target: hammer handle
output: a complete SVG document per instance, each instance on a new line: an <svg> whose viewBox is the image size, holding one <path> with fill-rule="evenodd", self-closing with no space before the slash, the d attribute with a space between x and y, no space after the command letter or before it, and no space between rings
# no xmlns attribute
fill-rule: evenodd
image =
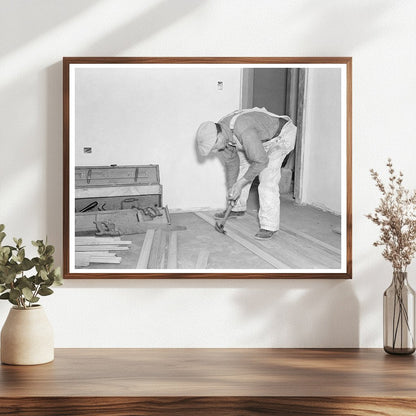
<svg viewBox="0 0 416 416"><path fill-rule="evenodd" d="M231 212L233 206L230 202L227 208L223 219L218 223L220 226L224 226L224 225L228 218Z"/></svg>

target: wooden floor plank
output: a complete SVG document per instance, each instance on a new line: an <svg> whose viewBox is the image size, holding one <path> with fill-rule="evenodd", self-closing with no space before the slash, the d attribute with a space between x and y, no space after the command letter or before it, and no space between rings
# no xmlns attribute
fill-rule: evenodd
<svg viewBox="0 0 416 416"><path fill-rule="evenodd" d="M246 216L245 217L231 220L226 225L226 229L229 227L233 227L245 235L248 239L253 241L265 251L274 256L277 255L283 262L287 264L293 269L319 269L328 267L328 263L319 261L319 257L317 256L311 258L303 253L303 248L282 236L280 231L272 239L264 241L254 239L254 234L258 231L258 227L254 220L252 220Z"/></svg>
<svg viewBox="0 0 416 416"><path fill-rule="evenodd" d="M339 248L325 242L305 232L298 230L291 226L290 222L285 223L284 218L281 218L280 226L280 230L296 235L309 240L315 244L332 252L339 255L341 254L341 250ZM249 210L248 209L247 214L254 218L258 222L258 216L257 211Z"/></svg>
<svg viewBox="0 0 416 416"><path fill-rule="evenodd" d="M100 257L116 257L116 253L111 253L107 251L103 250L104 251L90 251L76 252L76 256L79 258Z"/></svg>
<svg viewBox="0 0 416 416"><path fill-rule="evenodd" d="M231 228L234 232L238 232L241 234L247 239L260 248L274 257L278 255L280 260L286 264L292 269L306 269L321 268L321 265L303 256L300 256L297 250L288 250L288 246L283 239L274 238L275 241L271 242L270 240L266 241L258 240L254 239L255 231L251 227L247 227L247 222L240 219L237 221L229 221L226 226L227 233Z"/></svg>
<svg viewBox="0 0 416 416"><path fill-rule="evenodd" d="M96 256L93 256L89 258L90 263L111 263L116 264L121 263L121 257L114 257L100 256L94 257Z"/></svg>
<svg viewBox="0 0 416 416"><path fill-rule="evenodd" d="M125 246L104 245L77 245L75 246L75 250L76 252L95 251L101 251L105 250L110 251L124 251L129 250L129 247Z"/></svg>
<svg viewBox="0 0 416 416"><path fill-rule="evenodd" d="M148 267L150 269L157 269L158 267L158 260L162 235L162 231L159 227L155 232L149 258Z"/></svg>
<svg viewBox="0 0 416 416"><path fill-rule="evenodd" d="M341 250L331 245L321 241L321 240L314 238L314 237L300 231L281 225L280 228L281 230L291 234L299 236L312 242L317 245L338 255L341 255Z"/></svg>
<svg viewBox="0 0 416 416"><path fill-rule="evenodd" d="M172 231L169 236L168 247L167 269L176 269L177 267L177 231Z"/></svg>
<svg viewBox="0 0 416 416"><path fill-rule="evenodd" d="M117 257L114 253L103 254L105 253L96 253L78 252L75 257L75 262L77 266L85 266L91 263L100 263L117 264L121 263L121 257Z"/></svg>
<svg viewBox="0 0 416 416"><path fill-rule="evenodd" d="M286 252L289 255L296 255L298 259L297 261L298 265L296 268L312 268L337 269L341 267L341 256L333 251L329 250L321 245L314 242L310 239L307 239L298 234L286 232L282 229L277 232L276 238L263 242L270 248L279 250L280 255L284 257ZM257 219L253 213L250 213L234 222L240 227L244 227L254 233L257 229L258 225Z"/></svg>
<svg viewBox="0 0 416 416"><path fill-rule="evenodd" d="M108 245L117 246L124 246L131 245L132 243L132 241L112 241L114 242L106 241L101 242L99 241L93 241L89 242L76 242L75 244L76 246L80 245L99 246L104 246Z"/></svg>
<svg viewBox="0 0 416 416"><path fill-rule="evenodd" d="M261 249L255 244L249 241L244 237L235 232L236 231L229 230L226 235L257 255L264 260L275 267L277 269L289 269L289 266L273 256ZM196 215L204 220L213 226L215 226L215 220L210 216L204 213L200 212L195 212L195 216Z"/></svg>
<svg viewBox="0 0 416 416"><path fill-rule="evenodd" d="M288 247L292 247L297 250L300 255L322 265L324 269L325 268L332 269L336 269L341 267L341 257L332 252L327 251L326 249L318 245L315 245L314 243L307 239L302 238L301 236L293 235L282 230L279 230L279 235L286 243Z"/></svg>
<svg viewBox="0 0 416 416"><path fill-rule="evenodd" d="M162 229L161 233L161 237L158 254L157 263L157 267L160 269L165 269L166 252L167 238L167 231Z"/></svg>
<svg viewBox="0 0 416 416"><path fill-rule="evenodd" d="M207 250L201 250L198 255L198 256L195 269L206 269L208 265L209 253L209 251Z"/></svg>
<svg viewBox="0 0 416 416"><path fill-rule="evenodd" d="M147 269L148 265L149 258L155 231L154 229L149 229L146 233L144 241L142 246L137 264L136 269Z"/></svg>
<svg viewBox="0 0 416 416"><path fill-rule="evenodd" d="M107 243L114 244L116 241L117 243L121 241L121 237L117 236L104 237L100 236L79 236L75 237L75 242L76 244L95 243Z"/></svg>

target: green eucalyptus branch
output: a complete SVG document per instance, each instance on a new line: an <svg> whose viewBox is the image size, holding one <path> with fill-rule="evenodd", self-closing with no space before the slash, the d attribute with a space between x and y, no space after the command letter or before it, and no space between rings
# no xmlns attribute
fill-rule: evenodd
<svg viewBox="0 0 416 416"><path fill-rule="evenodd" d="M42 240L32 241L32 245L37 247L38 256L31 258L26 257L25 252L25 248L22 244L22 239L13 238L15 245L1 245L6 236L4 232L5 226L0 223L0 299L4 299L8 301L19 308L24 309L39 301L40 296L48 296L54 292L50 287L62 284L62 279L61 272L59 267L54 267L54 260L53 255L55 250L54 246L48 244ZM31 277L26 275L31 272Z"/></svg>

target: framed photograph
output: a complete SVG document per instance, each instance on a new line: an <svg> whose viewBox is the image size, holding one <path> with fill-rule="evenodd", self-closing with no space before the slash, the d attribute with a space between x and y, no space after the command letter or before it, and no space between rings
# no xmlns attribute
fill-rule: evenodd
<svg viewBox="0 0 416 416"><path fill-rule="evenodd" d="M301 58L156 58L72 57L63 59L64 181L63 194L64 278L262 278L352 278L351 128L352 124L352 57Z"/></svg>

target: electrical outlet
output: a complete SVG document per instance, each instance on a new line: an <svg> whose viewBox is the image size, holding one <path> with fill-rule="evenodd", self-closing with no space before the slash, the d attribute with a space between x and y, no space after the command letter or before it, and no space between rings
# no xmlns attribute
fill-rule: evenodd
<svg viewBox="0 0 416 416"><path fill-rule="evenodd" d="M92 147L84 147L83 149L84 153L92 153Z"/></svg>
<svg viewBox="0 0 416 416"><path fill-rule="evenodd" d="M218 81L217 84L217 89L219 90L223 90L223 83L222 81Z"/></svg>

